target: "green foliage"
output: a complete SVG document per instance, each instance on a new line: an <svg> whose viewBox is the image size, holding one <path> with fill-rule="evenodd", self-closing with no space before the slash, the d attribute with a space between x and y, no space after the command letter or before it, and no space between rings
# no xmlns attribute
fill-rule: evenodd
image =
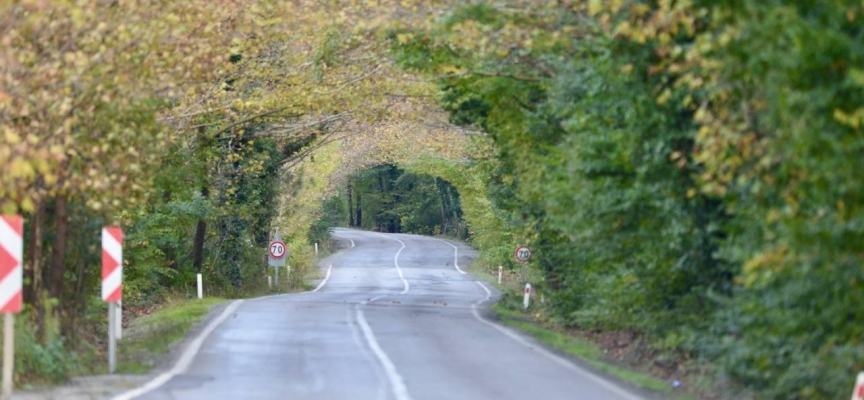
<svg viewBox="0 0 864 400"><path fill-rule="evenodd" d="M354 197L350 203L353 209L348 211L354 215L353 221L355 226L389 232L401 232L431 235L446 235L462 239L468 238L468 232L465 226L459 193L455 187L445 179L434 176L409 172L390 164L386 164L355 173L351 178L351 193L345 193Z"/></svg>
<svg viewBox="0 0 864 400"><path fill-rule="evenodd" d="M519 13L491 3L457 7L429 31L394 34L394 55L407 68L436 76L452 123L485 130L490 140L492 157L481 156L467 171L477 171L487 185L468 187L457 178L451 181L460 190L469 227L497 220L521 243L533 246L537 266L554 292L552 303L561 321L585 327L638 330L656 339L656 348L694 353L716 362L731 378L771 399L826 399L846 396L851 376L862 368L861 309L862 258L864 186L858 176L863 169L864 46L859 46L862 5L847 1L815 6L808 2L633 2L626 7L617 2L574 2L571 9L541 4ZM484 193L495 205L478 219L465 200ZM507 234L476 243L484 253L513 246ZM422 168L446 175L447 167L424 160Z"/></svg>

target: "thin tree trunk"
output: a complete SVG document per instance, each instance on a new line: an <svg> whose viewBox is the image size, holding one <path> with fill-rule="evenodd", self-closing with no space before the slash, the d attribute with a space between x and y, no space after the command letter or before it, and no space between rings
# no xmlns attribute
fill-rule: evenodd
<svg viewBox="0 0 864 400"><path fill-rule="evenodd" d="M458 212L458 207L459 205L454 197L450 185L447 188L447 193L449 201L449 206L451 213L452 217L451 222L454 227L460 226L460 218ZM454 228L454 235L459 238L463 239L467 238L463 234L462 230L456 231Z"/></svg>
<svg viewBox="0 0 864 400"><path fill-rule="evenodd" d="M200 273L203 262L203 251L206 235L206 227L207 225L205 219L198 220L193 246L193 266L196 271ZM204 198L209 198L209 188L205 186L202 188L201 193Z"/></svg>
<svg viewBox="0 0 864 400"><path fill-rule="evenodd" d="M61 194L55 197L55 237L53 245L53 263L50 275L51 280L48 284L49 293L52 298L60 299L62 291L66 266L66 256L68 245L68 230L69 226L68 207L68 200L66 196Z"/></svg>
<svg viewBox="0 0 864 400"><path fill-rule="evenodd" d="M357 192L356 219L356 226L358 227L362 227L362 205L361 201L362 201L361 191L359 189Z"/></svg>
<svg viewBox="0 0 864 400"><path fill-rule="evenodd" d="M45 214L45 209L44 202L40 201L30 223L31 228L27 239L26 252L25 269L24 273L25 281L30 282L23 289L23 300L26 304L30 304L35 312L36 322L36 333L37 339L40 343L44 337L44 309L41 303L42 277L42 265L43 237Z"/></svg>
<svg viewBox="0 0 864 400"><path fill-rule="evenodd" d="M352 185L350 178L349 179L347 185L348 202L348 206L349 222L348 220L349 227L355 227L355 222L354 215Z"/></svg>
<svg viewBox="0 0 864 400"><path fill-rule="evenodd" d="M441 229L442 227L441 234L446 236L447 230L447 219L445 211L445 200L443 190L437 178L433 178L436 188L439 194L439 203L440 215Z"/></svg>

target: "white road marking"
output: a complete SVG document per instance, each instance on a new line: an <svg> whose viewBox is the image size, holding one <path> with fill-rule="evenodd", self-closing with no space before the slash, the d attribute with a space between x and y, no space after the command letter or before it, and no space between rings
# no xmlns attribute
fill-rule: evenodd
<svg viewBox="0 0 864 400"><path fill-rule="evenodd" d="M399 256L406 246L405 243L398 239L392 237L377 233L374 234L378 235L391 240L394 240L401 244L402 247L397 251L394 257L394 263L397 270L398 274L402 280L404 285L404 290L399 294L404 294L408 292L410 288L408 281L404 277L403 273L399 265L398 260Z"/></svg>
<svg viewBox="0 0 864 400"><path fill-rule="evenodd" d="M129 400L147 393L163 385L169 380L175 376L184 373L206 339L213 330L227 318L229 314L237 308L244 300L236 300L215 320L210 323L205 329L186 349L181 357L172 369L156 377L139 388L123 393L113 398L112 400ZM280 296L286 296L311 293L317 292L325 286L329 279L332 269L332 265L330 265L323 280L313 290L299 293L294 293L266 296L248 300L255 301Z"/></svg>
<svg viewBox="0 0 864 400"><path fill-rule="evenodd" d="M317 287L311 291L312 293L317 292L326 284L330 276L332 268L332 264L329 266L325 276L323 280L319 283Z"/></svg>
<svg viewBox="0 0 864 400"><path fill-rule="evenodd" d="M486 298L477 302L472 305L472 312L474 317L479 321L495 329L521 344L540 353L554 362L578 374L583 375L589 378L599 385L606 388L620 396L624 399L633 400L645 400L621 388L592 372L578 366L566 359L542 347L532 343L513 331L498 324L481 317L478 311L478 306L487 301L491 300L492 293L484 284L479 281L475 281L487 294Z"/></svg>
<svg viewBox="0 0 864 400"><path fill-rule="evenodd" d="M369 349L361 343L360 335L352 317L351 307L347 307L347 311L346 320L357 347L363 355L363 356L373 367L379 380L378 399L382 399L386 400L389 396L387 396L387 382L389 382L388 378L385 374L382 367L375 357L374 358Z"/></svg>
<svg viewBox="0 0 864 400"><path fill-rule="evenodd" d="M457 271L464 275L467 273L461 269L458 264L458 247L447 241L441 239L435 238L431 238L430 236L430 239L436 240L447 244L454 248L454 265Z"/></svg>
<svg viewBox="0 0 864 400"><path fill-rule="evenodd" d="M276 297L293 296L306 294L318 292L328 281L331 274L332 265L330 265L327 271L324 279L319 284L315 289L308 291L293 293L288 293L271 295L248 299L246 300L251 302L275 298Z"/></svg>
<svg viewBox="0 0 864 400"><path fill-rule="evenodd" d="M401 375L397 371L395 366L385 352L381 348L365 318L361 308L357 308L356 313L357 321L371 350L381 364L390 384L393 395L396 400L412 400Z"/></svg>
<svg viewBox="0 0 864 400"><path fill-rule="evenodd" d="M351 242L351 248L353 248L355 247L355 243L354 243L353 239L337 234L334 231L331 235L347 239Z"/></svg>
<svg viewBox="0 0 864 400"><path fill-rule="evenodd" d="M171 369L159 375L140 387L120 394L112 398L112 400L130 400L134 398L145 394L160 387L174 377L185 372L188 368L209 335L235 311L243 302L243 300L235 300L226 308L218 318L212 321L206 327L187 347L184 351L181 357Z"/></svg>

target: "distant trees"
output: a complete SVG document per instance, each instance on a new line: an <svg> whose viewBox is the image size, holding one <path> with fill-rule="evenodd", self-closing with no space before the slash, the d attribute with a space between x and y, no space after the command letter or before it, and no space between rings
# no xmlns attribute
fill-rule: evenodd
<svg viewBox="0 0 864 400"><path fill-rule="evenodd" d="M467 231L462 216L459 194L451 184L436 177L411 173L390 164L386 164L357 172L352 175L346 185L351 190L347 192L348 220L349 225L384 232L399 233L397 232L437 235L447 235L460 238L467 238ZM366 218L362 217L364 211Z"/></svg>

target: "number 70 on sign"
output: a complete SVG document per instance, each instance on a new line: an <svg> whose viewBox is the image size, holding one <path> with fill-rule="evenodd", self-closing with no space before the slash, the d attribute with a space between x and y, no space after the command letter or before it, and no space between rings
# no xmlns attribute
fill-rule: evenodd
<svg viewBox="0 0 864 400"><path fill-rule="evenodd" d="M531 256L531 249L526 246L520 246L516 248L515 257L518 262L525 263L529 261Z"/></svg>

